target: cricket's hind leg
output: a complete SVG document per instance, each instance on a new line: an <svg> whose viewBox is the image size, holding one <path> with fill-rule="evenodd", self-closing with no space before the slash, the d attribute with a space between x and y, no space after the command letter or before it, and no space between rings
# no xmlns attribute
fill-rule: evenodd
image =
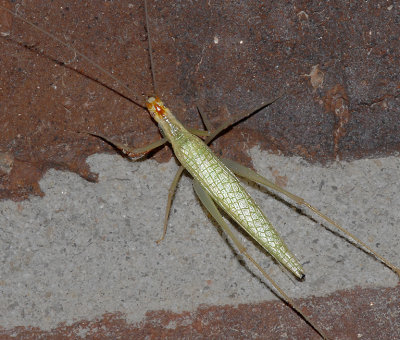
<svg viewBox="0 0 400 340"><path fill-rule="evenodd" d="M303 318L322 338L327 339L327 337L324 333L318 326L314 324L312 320L308 318L294 302L279 286L255 260L247 251L246 249L236 236L234 235L229 227L226 223L216 206L212 199L197 180L194 179L193 187L197 195L204 206L214 219L221 227L224 231L230 238L238 249L249 261L253 263L262 274L272 285L280 294L281 298Z"/></svg>
<svg viewBox="0 0 400 340"><path fill-rule="evenodd" d="M347 230L334 221L330 218L321 212L302 198L293 194L282 188L278 186L254 171L234 161L225 159L221 159L226 166L237 175L245 178L249 180L266 186L288 197L300 205L304 205L305 206L342 232L353 241L357 244L366 249L374 256L399 276L400 276L400 269L394 265L363 242Z"/></svg>

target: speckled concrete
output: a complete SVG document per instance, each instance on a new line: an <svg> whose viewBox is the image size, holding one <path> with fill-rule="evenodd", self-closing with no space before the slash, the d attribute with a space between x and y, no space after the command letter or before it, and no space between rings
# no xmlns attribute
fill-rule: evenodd
<svg viewBox="0 0 400 340"><path fill-rule="evenodd" d="M131 162L117 155L95 155L88 160L92 171L99 172L99 184L90 183L71 173L50 170L39 184L46 196L18 203L7 201L0 202L0 259L0 325L7 329L17 326L35 326L48 331L64 321L67 325L80 320L91 320L106 313L122 313L128 323L141 322L149 311L166 310L177 313L196 310L201 305L234 305L259 302L275 299L253 267L240 261L240 257L209 219L194 195L189 177L183 177L175 198L166 239L158 246L154 241L161 235L164 210L168 187L177 167L174 161L161 165L151 160ZM335 163L327 167L312 166L298 158L288 158L270 155L255 148L249 152L259 172L305 198L375 247L383 255L398 265L400 260L398 222L400 218L397 195L400 188L400 159L395 157ZM297 282L288 274L275 265L272 260L243 234L239 234L250 251L287 292L292 297L322 296L339 290L360 287L394 287L399 279L387 268L341 238L327 231L307 213L298 213L290 203L281 202L268 194L266 190L249 187L250 191L304 265L307 275L305 282Z"/></svg>

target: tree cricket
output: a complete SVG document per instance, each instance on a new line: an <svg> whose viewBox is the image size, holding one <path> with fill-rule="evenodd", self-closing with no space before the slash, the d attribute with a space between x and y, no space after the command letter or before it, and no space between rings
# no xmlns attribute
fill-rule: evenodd
<svg viewBox="0 0 400 340"><path fill-rule="evenodd" d="M295 204L309 208L315 214L342 232L350 239L382 262L398 275L400 275L399 269L363 242L345 230L335 222L298 196L286 191L265 178L233 161L223 159L219 160L206 145L231 126L258 112L271 103L262 103L245 113L241 112L216 128L213 127L206 116L201 116L207 131L203 132L193 129L186 130L157 96L159 88L152 59L151 32L151 20L146 9L146 17L150 59L154 97L149 97L146 103L134 99L141 108L146 105L154 120L159 124L163 138L147 146L137 148L130 147L96 131L83 131L87 134L102 138L133 158L140 157L149 152L168 142L172 144L175 154L182 165L179 169L170 188L164 222L164 238L167 226L169 213L176 186L182 173L186 169L195 178L193 187L201 202L217 223L231 239L236 247L262 274L267 281L291 307L324 338L329 338L329 334L319 325L315 324L279 286L253 257L248 252L226 224L218 209L217 205L240 226L244 229L277 261L299 279L303 279L305 274L299 261L290 251L267 218L268 211L263 212L242 187L234 174L265 186L292 200ZM57 41L65 47L73 51L75 55L83 58L117 83L126 91L132 91L109 72L105 71L89 58L87 58L80 52L61 40ZM54 40L54 35L41 31ZM204 142L194 135L203 136ZM28 24L37 29L36 25Z"/></svg>

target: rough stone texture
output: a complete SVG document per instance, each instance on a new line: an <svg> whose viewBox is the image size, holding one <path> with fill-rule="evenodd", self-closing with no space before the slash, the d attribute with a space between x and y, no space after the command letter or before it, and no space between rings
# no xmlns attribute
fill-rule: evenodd
<svg viewBox="0 0 400 340"><path fill-rule="evenodd" d="M26 335L29 330L45 334L80 332L102 330L139 335L188 337L233 334L259 337L271 333L280 337L303 339L305 334L314 334L284 303L265 303L276 298L255 268L241 257L200 205L194 194L189 176L183 177L175 197L166 238L159 246L155 242L161 234L166 196L177 165L173 160L160 165L157 161L131 162L116 155L93 155L88 161L91 169L99 174L99 183L90 183L72 173L49 170L39 184L45 195L21 202L3 201L0 205L0 324L8 336L18 331ZM400 334L399 278L387 268L342 238L322 228L318 218L282 198L269 195L267 190L246 185L250 194L260 205L307 271L305 282L299 282L275 264L263 250L237 229L233 231L253 256L287 293L301 303L305 312L333 339L351 338L376 339L375 333L379 333L379 339L396 339ZM396 157L335 163L329 167L311 166L301 158L276 156L254 149L250 150L249 155L260 173L284 185L288 190L300 194L365 241L396 265L400 263L400 236L398 231L400 178L400 160ZM262 308L265 314L257 315Z"/></svg>
<svg viewBox="0 0 400 340"><path fill-rule="evenodd" d="M323 163L337 159L352 159L393 154L399 150L399 54L399 7L389 2L326 3L322 1L270 2L251 1L233 2L160 2L149 3L158 92L181 120L190 126L200 126L196 105L204 110L216 126L232 114L258 106L262 101L274 98L283 92L284 96L270 107L230 131L216 145L227 156L249 164L248 151L253 144L272 152L300 156L309 161ZM101 85L113 87L115 83L54 41L4 13L0 13L1 33L10 34L0 39L0 127L0 197L18 200L43 193L37 182L49 168L73 171L92 182L98 179L86 164L87 156L96 152L113 149L98 140L74 133L77 131L93 131L138 146L158 138L159 132L145 111ZM16 8L20 14L69 43L109 70L132 89L132 95L117 87L124 95L135 98L142 104L146 96L153 93L150 76L142 1L103 2L35 1L9 3L3 0L10 8ZM383 308L375 313L365 314L365 325L376 323L369 318L386 319ZM153 156L160 161L166 161L171 154L167 148ZM112 322L124 328L116 315L103 317L104 324ZM349 326L364 325L361 321L350 320ZM391 319L395 328L398 314L395 310ZM387 339L393 332L393 328L382 326L388 330ZM378 290L368 291L372 296L380 294ZM363 291L348 293L362 296ZM357 313L348 311L349 318ZM393 295L398 302L398 290Z"/></svg>

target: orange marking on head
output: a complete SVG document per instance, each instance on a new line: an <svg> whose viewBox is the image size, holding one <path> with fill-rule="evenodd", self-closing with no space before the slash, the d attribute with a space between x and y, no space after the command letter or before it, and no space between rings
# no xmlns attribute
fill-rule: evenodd
<svg viewBox="0 0 400 340"><path fill-rule="evenodd" d="M165 116L165 111L166 109L164 105L160 99L158 98L160 97L155 97L153 101L149 102L146 103L147 108L155 114L160 117Z"/></svg>

